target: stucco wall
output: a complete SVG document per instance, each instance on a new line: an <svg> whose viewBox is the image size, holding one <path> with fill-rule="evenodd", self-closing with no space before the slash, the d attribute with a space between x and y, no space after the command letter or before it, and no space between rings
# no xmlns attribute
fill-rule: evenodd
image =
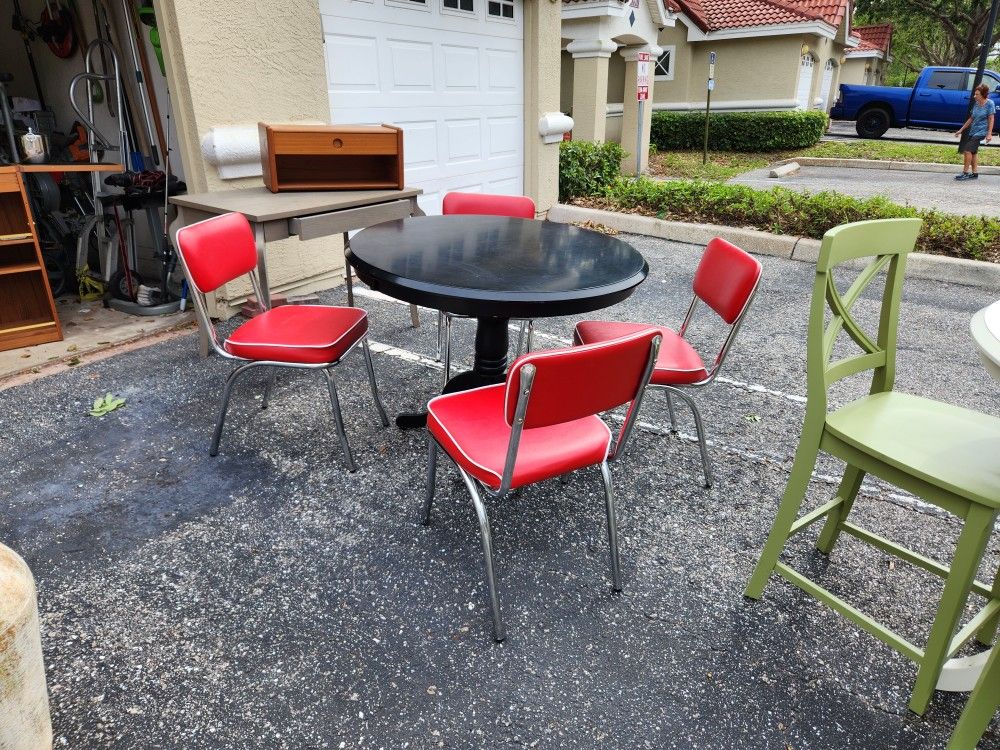
<svg viewBox="0 0 1000 750"><path fill-rule="evenodd" d="M190 192L231 189L262 185L260 177L224 181L201 156L200 141L214 126L254 125L259 121L282 122L306 121L327 122L330 110L318 3L314 0L285 0L279 3L248 3L242 0L169 0L157 0L156 9L173 100L176 130ZM272 291L303 292L330 287L342 281L343 251L340 239L327 238L306 242L293 239L268 244L268 271ZM220 317L232 313L232 305L240 303L249 289L241 285L226 285L217 294Z"/></svg>
<svg viewBox="0 0 1000 750"><path fill-rule="evenodd" d="M539 214L543 214L558 201L558 169L559 143L545 144L538 133L538 122L542 114L561 111L561 64L560 47L561 3L544 0L526 0L524 4L524 89L525 159L524 189L526 194L534 199Z"/></svg>
<svg viewBox="0 0 1000 750"><path fill-rule="evenodd" d="M706 83L708 75L709 52L716 51L716 82L712 97L713 102L758 100L763 101L794 99L803 36L780 36L693 43L690 61L685 70L678 67L674 77L685 76L688 80L688 101L704 102L706 97ZM656 101L670 101L661 97L661 87L657 86Z"/></svg>

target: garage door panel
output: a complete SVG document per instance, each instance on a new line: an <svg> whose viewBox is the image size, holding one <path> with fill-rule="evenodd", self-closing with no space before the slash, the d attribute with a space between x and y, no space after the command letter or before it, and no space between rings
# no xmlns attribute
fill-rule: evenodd
<svg viewBox="0 0 1000 750"><path fill-rule="evenodd" d="M475 15L441 12L441 0L427 0L427 4L411 7L399 0L319 0L326 45L332 123L391 123L403 128L407 184L424 189L420 204L429 213L439 213L442 196L450 190L468 190L511 193L522 193L524 145L521 1L515 3L515 23L490 19L486 16L487 0L474 0Z"/></svg>
<svg viewBox="0 0 1000 750"><path fill-rule="evenodd" d="M476 47L441 44L440 48L440 59L438 67L442 72L443 76L442 88L449 93L478 93L481 87L480 52Z"/></svg>
<svg viewBox="0 0 1000 750"><path fill-rule="evenodd" d="M327 72L330 93L338 93L365 91L378 93L380 89L378 51L378 43L376 37L349 36L337 34L326 34Z"/></svg>
<svg viewBox="0 0 1000 750"><path fill-rule="evenodd" d="M521 56L519 52L510 50L488 49L486 53L488 74L487 79L487 88L492 92L502 92L513 93L519 91L522 85Z"/></svg>

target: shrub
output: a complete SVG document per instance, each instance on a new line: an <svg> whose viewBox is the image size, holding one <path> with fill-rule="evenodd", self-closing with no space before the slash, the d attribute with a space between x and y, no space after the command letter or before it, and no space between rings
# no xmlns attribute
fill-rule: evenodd
<svg viewBox="0 0 1000 750"><path fill-rule="evenodd" d="M598 194L620 177L621 161L628 155L620 145L612 142L598 143L583 141L565 141L560 144L559 165L559 197L561 201L575 197Z"/></svg>
<svg viewBox="0 0 1000 750"><path fill-rule="evenodd" d="M717 151L756 152L776 151L810 147L818 143L826 129L828 120L825 113L818 111L785 111L781 112L740 112L711 114L709 120L709 149ZM660 150L694 149L703 147L705 118L704 113L659 111L652 114L651 141Z"/></svg>
<svg viewBox="0 0 1000 750"><path fill-rule="evenodd" d="M682 181L660 182L646 179L636 180L619 179L604 189L596 201L608 208L648 214L667 219L747 227L778 233L820 239L827 230L842 224L861 220L904 217L921 217L924 223L916 245L919 251L950 256L1000 261L1000 219L989 217L961 216L897 205L882 197L859 199L833 192L803 193L782 188L759 190L748 186L701 181Z"/></svg>

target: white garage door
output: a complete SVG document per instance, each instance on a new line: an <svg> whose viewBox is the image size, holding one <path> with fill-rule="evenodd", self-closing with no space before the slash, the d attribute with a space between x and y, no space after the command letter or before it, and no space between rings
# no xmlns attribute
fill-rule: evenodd
<svg viewBox="0 0 1000 750"><path fill-rule="evenodd" d="M832 105L836 97L836 93L834 90L834 79L836 71L836 63L830 58L825 64L820 90L823 101L821 108L828 111Z"/></svg>
<svg viewBox="0 0 1000 750"><path fill-rule="evenodd" d="M813 71L815 64L815 60L811 54L801 55L799 76L796 97L798 109L806 110L811 108L810 103L810 95L812 83Z"/></svg>
<svg viewBox="0 0 1000 750"><path fill-rule="evenodd" d="M455 190L518 194L523 192L524 149L523 145L522 0L319 0L324 32L332 123L388 123L403 127L406 184L423 188L422 208L429 214L439 213L444 193Z"/></svg>

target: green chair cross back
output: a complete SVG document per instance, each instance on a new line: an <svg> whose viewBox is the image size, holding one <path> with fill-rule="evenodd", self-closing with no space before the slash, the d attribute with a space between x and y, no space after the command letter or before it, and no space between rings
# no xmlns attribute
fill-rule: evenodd
<svg viewBox="0 0 1000 750"><path fill-rule="evenodd" d="M744 595L759 600L773 571L915 662L919 668L908 707L922 715L931 698L945 661L974 637L987 646L994 637L1000 612L1000 572L990 587L975 578L1000 509L1000 418L893 390L898 319L906 258L914 246L922 221L908 218L859 222L836 227L825 234L818 259L807 333L807 406L801 437L787 485L765 546ZM825 518L816 548L828 555L842 532L945 579L944 588L926 644L922 649L778 559L789 538ZM897 544L847 520L865 474L875 475L962 519L962 528L950 567ZM820 450L847 463L834 498L799 517L801 508ZM872 339L851 315L851 308L863 292L882 271L886 274L876 337ZM835 381L871 370L869 394L828 413L827 391ZM872 259L843 295L834 283L833 271L839 264L864 258ZM862 351L831 362L837 336L844 330ZM987 599L986 605L959 630L959 620L971 591Z"/></svg>

